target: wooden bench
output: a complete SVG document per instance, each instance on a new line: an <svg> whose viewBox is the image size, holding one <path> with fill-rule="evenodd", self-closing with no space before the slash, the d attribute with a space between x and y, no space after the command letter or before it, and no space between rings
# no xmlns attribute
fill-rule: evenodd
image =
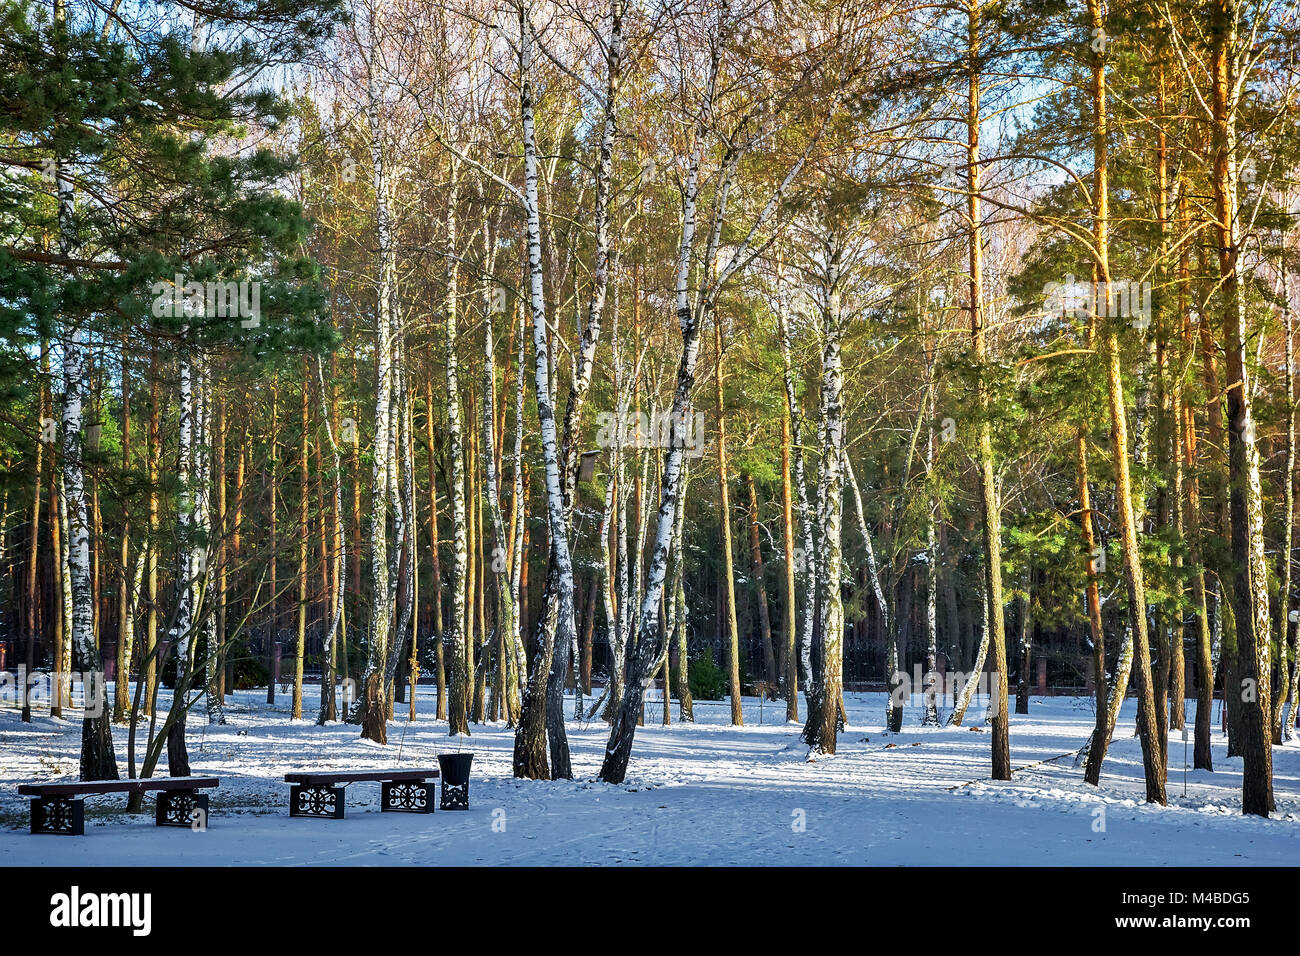
<svg viewBox="0 0 1300 956"><path fill-rule="evenodd" d="M382 786L381 811L429 813L434 811L433 783L440 775L438 769L393 769L392 770L285 773L284 781L290 784L290 815L342 819L344 815L344 788L347 784L362 782L380 782Z"/></svg>
<svg viewBox="0 0 1300 956"><path fill-rule="evenodd" d="M166 778L66 782L19 785L18 794L35 797L31 801L31 834L46 833L72 835L84 835L84 795L157 792L155 825L194 828L196 822L206 828L209 797L198 790L219 787L219 779L214 777L164 777Z"/></svg>

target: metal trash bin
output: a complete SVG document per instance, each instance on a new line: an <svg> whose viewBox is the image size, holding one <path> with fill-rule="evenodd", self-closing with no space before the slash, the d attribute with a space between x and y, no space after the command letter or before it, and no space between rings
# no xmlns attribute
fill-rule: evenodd
<svg viewBox="0 0 1300 956"><path fill-rule="evenodd" d="M438 754L440 768L441 784L441 792L440 809L445 810L469 810L468 794L470 770L474 754L470 753L460 753Z"/></svg>

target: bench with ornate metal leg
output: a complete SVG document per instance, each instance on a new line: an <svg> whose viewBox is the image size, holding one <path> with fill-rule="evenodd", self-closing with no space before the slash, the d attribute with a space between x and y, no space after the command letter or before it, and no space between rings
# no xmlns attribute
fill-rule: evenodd
<svg viewBox="0 0 1300 956"><path fill-rule="evenodd" d="M31 801L31 834L84 835L84 795L158 792L155 825L182 827L190 829L205 829L208 815L209 797L198 790L219 787L219 779L210 777L167 777L154 779L135 779L112 781L74 781L54 783L19 785L18 793L34 797Z"/></svg>
<svg viewBox="0 0 1300 956"><path fill-rule="evenodd" d="M362 782L380 782L382 786L381 811L428 813L434 810L433 783L440 775L436 769L407 769L403 770L357 771L308 773L288 773L284 778L290 785L290 815L342 819L345 811L344 788L347 784Z"/></svg>

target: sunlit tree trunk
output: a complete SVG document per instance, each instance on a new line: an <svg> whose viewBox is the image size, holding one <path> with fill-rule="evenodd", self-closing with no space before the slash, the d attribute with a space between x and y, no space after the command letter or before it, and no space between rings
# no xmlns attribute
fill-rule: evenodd
<svg viewBox="0 0 1300 956"><path fill-rule="evenodd" d="M1281 621L1278 629L1279 665L1283 679L1273 731L1273 743L1280 744L1291 739L1296 702L1300 689L1297 685L1300 673L1297 669L1300 658L1297 634L1300 630L1290 618L1296 607L1292 568L1294 557L1294 495L1296 475L1296 408L1293 330L1293 321L1290 300L1290 267L1284 255L1280 266L1285 360L1285 380L1287 416L1286 461L1284 476L1284 525L1283 546L1279 561L1282 566L1279 607Z"/></svg>
<svg viewBox="0 0 1300 956"><path fill-rule="evenodd" d="M791 652L792 663L787 664L788 671L801 675L810 718L818 703L818 694L811 662L811 646L814 626L817 580L816 550L813 537L813 525L808 498L803 455L803 426L792 363L792 333L786 301L782 296L777 308L778 334L782 361L785 410L790 432L790 454L792 458L799 545L787 557L788 564L793 558L793 567L796 578L801 578L803 599L799 621L797 654ZM791 682L787 696L787 712L797 720L797 680ZM795 608L791 606L790 617L794 618Z"/></svg>
<svg viewBox="0 0 1300 956"><path fill-rule="evenodd" d="M370 138L370 157L374 196L378 265L376 333L376 384L374 450L371 496L370 530L371 613L367 637L368 655L360 690L361 737L386 744L387 687L385 681L392 615L388 528L392 465L394 389L397 318L395 298L396 255L393 248L392 221L390 211L390 182L380 110L382 96L375 48L380 41L376 34L376 17L370 16L370 55L365 111Z"/></svg>
<svg viewBox="0 0 1300 956"><path fill-rule="evenodd" d="M1148 641L1146 592L1138 544L1130 466L1130 451L1118 332L1112 323L1101 334L1110 418L1118 533L1121 546L1128 603L1128 636L1117 660L1115 677L1109 695L1106 733L1094 735L1089 748L1086 778L1095 784L1127 689L1130 661L1136 666L1139 698L1138 730L1141 737L1147 802L1165 804L1165 765L1159 749L1160 729L1166 715L1157 712ZM1093 293L1097 317L1113 315L1108 247L1109 197L1106 69L1104 47L1095 51L1091 70L1093 119L1094 172L1093 219L1098 285ZM1088 0L1092 27L1103 32L1106 26L1100 0Z"/></svg>
<svg viewBox="0 0 1300 956"><path fill-rule="evenodd" d="M87 690L83 716L80 770L82 780L117 779L118 775L111 732L111 719L99 650L94 636L95 600L91 577L90 532L84 463L85 442L83 408L90 348L86 331L70 320L62 332L62 358L63 388L61 413L62 477L67 507L69 579L71 602L71 644ZM60 253L70 258L76 243L71 172L61 158L56 164ZM55 20L62 23L62 4Z"/></svg>
<svg viewBox="0 0 1300 956"><path fill-rule="evenodd" d="M1267 816L1274 807L1272 787L1270 650L1271 627L1263 533L1263 512L1257 441L1246 355L1248 332L1244 302L1237 195L1237 176L1240 163L1237 121L1242 87L1239 81L1238 19L1242 15L1236 0L1213 0L1210 13L1212 104L1213 185L1225 362L1229 465L1229 500L1233 586L1239 686L1225 686L1225 694L1240 695L1243 768L1243 813Z"/></svg>
<svg viewBox="0 0 1300 956"><path fill-rule="evenodd" d="M159 612L158 540L160 528L160 495L159 491L161 446L160 426L161 420L161 400L156 356L151 358L150 412L148 431L148 539L146 543L146 589L148 605L145 622L145 700L148 713L151 719L155 717L158 660L157 655Z"/></svg>
<svg viewBox="0 0 1300 956"><path fill-rule="evenodd" d="M748 493L750 520L750 543L753 569L756 585L765 674L769 686L775 688L778 678L777 663L774 650L767 597L765 571L761 548L760 531L758 516L758 502L754 480L751 474L746 473L745 480Z"/></svg>
<svg viewBox="0 0 1300 956"><path fill-rule="evenodd" d="M36 614L41 503L45 490L42 483L45 444L46 386L48 379L48 342L42 340L42 377L39 393L37 416L37 429L41 436L35 448L34 478L26 572L25 603L25 666L28 676L32 673L36 665L35 652L39 637ZM62 675L56 674L52 688L51 712L53 716L62 716ZM22 722L31 722L31 695L24 690L22 701L21 718ZM50 524L53 535L57 537L57 519L52 512ZM57 546L53 552L57 561L59 552ZM51 474L55 464L51 461Z"/></svg>
<svg viewBox="0 0 1300 956"><path fill-rule="evenodd" d="M805 728L805 739L814 753L834 754L836 750L842 682L843 637L845 628L840 582L842 570L842 528L844 437L842 394L843 374L841 353L842 319L840 304L838 251L832 258L828 287L828 301L823 309L820 411L821 464L818 486L819 513L821 517L818 602L821 610L821 671L818 683L821 704L816 714L816 722Z"/></svg>
<svg viewBox="0 0 1300 956"><path fill-rule="evenodd" d="M308 582L309 560L309 446L308 442L310 397L309 381L304 362L300 409L299 464L298 564L297 571L298 594L297 605L297 625L291 718L297 721L303 718L303 681L307 628L309 587Z"/></svg>
<svg viewBox="0 0 1300 956"><path fill-rule="evenodd" d="M336 719L335 683L337 671L336 649L343 616L346 557L342 520L343 500L343 472L335 433L336 410L333 393L326 395L323 372L318 359L316 369L320 395L322 420L330 447L333 478L331 565L330 579L334 588L330 603L331 615L327 634L324 639L325 660L323 666L320 708L316 722L321 725Z"/></svg>
<svg viewBox="0 0 1300 956"><path fill-rule="evenodd" d="M981 21L979 0L967 0L968 38L967 160L968 180L967 212L969 232L969 302L973 359L977 369L976 393L981 416L977 438L985 580L988 608L985 620L992 657L991 716L992 778L1007 781L1011 776L1007 705L1007 669L1001 567L1001 520L992 449L991 426L987 419L989 400L987 384L983 260L984 241L981 202L982 167L980 158L981 94Z"/></svg>
<svg viewBox="0 0 1300 956"><path fill-rule="evenodd" d="M130 675L134 638L134 626L131 593L132 578L130 556L130 512L124 508L120 544L120 566L118 570L118 603L119 607L118 638L116 656L113 721L118 724L126 722L129 703ZM125 345L121 353L122 459L124 472L129 472L131 448L130 373Z"/></svg>
<svg viewBox="0 0 1300 956"><path fill-rule="evenodd" d="M715 375L716 444L719 488L719 510L722 546L722 570L726 612L725 616L728 679L730 700L730 723L735 726L744 725L739 667L739 639L736 608L729 486L723 381L722 317L714 315L714 342L717 365Z"/></svg>
<svg viewBox="0 0 1300 956"><path fill-rule="evenodd" d="M548 606L538 618L537 639L538 649L523 700L514 749L514 776L533 779L568 778L572 776L561 708L548 701L547 679L558 679L560 694L574 638L573 573L569 548L560 456L551 385L551 369L543 284L538 196L537 148L534 124L532 27L528 5L521 3L518 9L519 30L520 109L524 151L524 197L528 259L528 289L534 336L536 399L545 473L548 524L555 581L555 614L553 619ZM546 746L549 737L551 762L548 768ZM553 663L559 675L551 675Z"/></svg>
<svg viewBox="0 0 1300 956"><path fill-rule="evenodd" d="M433 419L433 371L425 378L426 434L427 462L429 485L430 534L430 552L434 593L432 613L435 645L437 702L436 707L436 719L445 720L448 714L446 674L444 655L444 630L443 591L440 556L440 541L438 515L436 452Z"/></svg>
<svg viewBox="0 0 1300 956"><path fill-rule="evenodd" d="M447 457L450 467L450 498L452 522L452 611L449 632L444 635L448 691L449 735L468 734L467 632L467 602L465 590L468 573L468 527L458 361L456 350L458 338L457 318L459 265L454 249L457 233L456 207L458 202L459 164L452 160L445 226L445 234L448 250L445 257L446 279L442 336L445 369L447 432Z"/></svg>
<svg viewBox="0 0 1300 956"><path fill-rule="evenodd" d="M796 616L798 608L796 588L796 570L791 471L791 416L787 406L781 417L782 491L782 516L784 575L783 659L784 663L783 688L787 706L786 721L798 721L798 669Z"/></svg>

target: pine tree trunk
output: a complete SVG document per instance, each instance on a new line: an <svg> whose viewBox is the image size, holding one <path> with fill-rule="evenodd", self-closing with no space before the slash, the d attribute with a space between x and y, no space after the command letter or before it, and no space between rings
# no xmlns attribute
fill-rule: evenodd
<svg viewBox="0 0 1300 956"><path fill-rule="evenodd" d="M268 466L268 523L269 551L268 555L269 571L268 622L266 648L268 677L267 686L267 705L275 704L279 633L279 599L278 576L279 543L278 534L278 502L279 498L278 477L279 455L278 430L279 421L278 390L278 373L273 373L271 386L270 441L270 460Z"/></svg>
<svg viewBox="0 0 1300 956"><path fill-rule="evenodd" d="M42 381L38 403L37 429L42 435L36 446L29 543L26 568L24 665L28 677L34 672L36 661L36 648L40 637L36 618L41 501L44 493L42 482L45 444L45 420L47 413L45 383L48 379L48 343L42 342ZM62 708L61 691L63 679L57 668L52 688L51 716L61 716ZM21 722L31 722L31 695L24 686L22 701ZM53 534L56 540L58 535L57 518L52 512L50 521ZM57 561L59 550L56 546L53 551ZM52 475L56 467L52 460L50 470Z"/></svg>
<svg viewBox="0 0 1300 956"><path fill-rule="evenodd" d="M59 684L60 716L63 716L63 707L72 705L72 685L74 653L72 637L72 598L69 547L70 538L67 505L62 474L56 474L56 463L52 460L50 474L50 508L53 556L56 566L53 575L57 583L54 596L56 602L54 623L54 658L57 670L63 676Z"/></svg>
<svg viewBox="0 0 1300 956"><path fill-rule="evenodd" d="M324 640L325 658L322 678L321 701L317 722L320 726L336 719L335 681L338 669L336 651L343 615L346 554L342 521L343 500L343 472L335 433L336 411L335 396L333 392L327 397L324 386L324 376L318 359L317 374L320 391L322 419L331 451L333 476L332 527L332 570L330 576L334 588L331 600L331 617L328 632ZM346 677L346 662L343 671Z"/></svg>
<svg viewBox="0 0 1300 956"><path fill-rule="evenodd" d="M228 631L229 597L229 571L231 551L228 541L228 499L226 458L228 425L227 402L223 392L217 395L214 460L214 477L217 497L214 527L217 545L217 568L216 585L217 631L222 662L217 691L223 702L233 693L234 676L229 647L231 636ZM236 496L243 489L236 487Z"/></svg>
<svg viewBox="0 0 1300 956"><path fill-rule="evenodd" d="M1269 638L1271 627L1263 533L1263 512L1258 453L1245 348L1248 339L1239 246L1240 232L1236 191L1239 162L1236 118L1241 92L1236 66L1238 6L1235 0L1215 0L1211 7L1210 28L1211 39L1213 182L1225 362L1229 466L1229 501L1238 684L1225 685L1225 695L1241 695L1241 727L1243 766L1243 813L1267 816L1273 810L1270 699L1271 694Z"/></svg>
<svg viewBox="0 0 1300 956"><path fill-rule="evenodd" d="M717 440L716 441L719 491L719 510L722 545L723 576L725 600L725 616L728 677L730 701L730 721L733 726L743 726L742 690L740 685L739 662L739 641L736 608L730 502L723 385L723 362L721 317L714 315L714 342L717 365L714 378Z"/></svg>
<svg viewBox="0 0 1300 956"><path fill-rule="evenodd" d="M126 723L129 701L129 684L134 636L130 564L130 512L123 508L120 553L120 567L118 573L118 596L119 614L116 656L113 719L114 723ZM123 471L129 473L131 445L130 412L130 373L125 346L121 355L122 449Z"/></svg>
<svg viewBox="0 0 1300 956"><path fill-rule="evenodd" d="M986 619L989 646L992 652L991 723L992 779L1009 780L1011 775L1007 707L1007 670L1001 570L1001 520L992 449L991 426L986 417L990 401L986 381L986 348L984 322L983 249L980 148L980 34L981 26L978 0L968 0L968 86L967 139L969 251L969 297L973 358L977 368L976 393L981 415L977 438L985 582L988 599Z"/></svg>
<svg viewBox="0 0 1300 956"><path fill-rule="evenodd" d="M303 686L309 591L308 579L309 561L309 447L308 443L310 395L307 371L304 363L302 382L300 413L299 464L298 566L297 570L298 588L298 604L294 678L291 719L301 721L303 714Z"/></svg>
<svg viewBox="0 0 1300 956"><path fill-rule="evenodd" d="M161 449L161 399L156 356L151 358L150 415L148 430L148 481L149 489L148 512L148 539L146 543L146 581L148 606L146 615L145 680L145 701L151 722L156 716L157 672L158 665L159 583L158 567L160 520L160 496L159 492Z"/></svg>
<svg viewBox="0 0 1300 956"><path fill-rule="evenodd" d="M1137 669L1139 703L1138 726L1142 747L1147 801L1166 804L1164 762L1159 749L1160 730L1165 714L1157 713L1148 640L1145 587L1138 546L1130 468L1129 440L1118 334L1112 324L1102 335L1111 428L1111 442L1116 484L1117 529L1123 557L1130 633L1116 667L1116 681L1109 700L1106 733L1094 736L1088 753L1090 782L1098 778L1119 709L1126 694L1129 670L1125 660L1130 653ZM1099 286L1093 293L1098 318L1113 315L1108 250L1109 204L1106 77L1104 51L1096 51L1092 66L1092 85L1094 164L1095 175L1093 216ZM1104 31L1105 21L1099 0L1088 0L1093 29Z"/></svg>
<svg viewBox="0 0 1300 956"><path fill-rule="evenodd" d="M774 651L766 588L765 572L760 543L760 535L758 517L758 503L753 476L747 473L745 479L749 500L750 522L750 541L752 561L758 602L760 627L766 680L774 692L778 678L777 660Z"/></svg>

